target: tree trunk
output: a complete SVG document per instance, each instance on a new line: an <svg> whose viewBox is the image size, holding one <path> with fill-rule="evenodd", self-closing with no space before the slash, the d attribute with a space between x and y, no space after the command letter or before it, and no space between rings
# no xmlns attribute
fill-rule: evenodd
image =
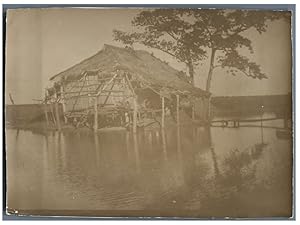
<svg viewBox="0 0 300 225"><path fill-rule="evenodd" d="M214 61L216 49L212 48L212 50L211 54L209 70L207 80L206 87L206 91L209 92L210 92L212 76L213 74L214 65ZM207 116L209 121L210 121L211 113L211 97L209 97L208 104L208 109Z"/></svg>
<svg viewBox="0 0 300 225"><path fill-rule="evenodd" d="M208 74L206 86L206 91L210 92L208 91L210 91L212 76L214 67L214 61L216 49L212 49L210 61L209 71Z"/></svg>

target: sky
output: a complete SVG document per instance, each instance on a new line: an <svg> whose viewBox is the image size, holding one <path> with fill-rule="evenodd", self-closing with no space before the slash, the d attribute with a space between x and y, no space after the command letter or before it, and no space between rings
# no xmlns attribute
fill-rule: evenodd
<svg viewBox="0 0 300 225"><path fill-rule="evenodd" d="M6 102L10 103L8 94L12 95L15 104L38 103L35 101L43 98L45 88L52 86L48 79L58 73L93 55L102 49L105 43L122 47L121 43L113 41L112 30L116 29L127 31L133 31L131 24L133 17L142 9L19 9L19 10L8 10L6 38L6 87ZM252 79L241 75L233 76L220 69L215 69L212 81L211 91L214 96L261 95L278 94L285 94L291 90L291 49L290 26L286 21L276 21L269 24L267 31L261 35L251 30L243 34L253 42L254 54L242 53L261 66L262 71L269 77L263 80ZM186 71L187 67L161 52L138 45L135 49L142 49L151 52L156 56L167 62L176 69ZM204 90L208 69L208 60L196 67L196 85Z"/></svg>

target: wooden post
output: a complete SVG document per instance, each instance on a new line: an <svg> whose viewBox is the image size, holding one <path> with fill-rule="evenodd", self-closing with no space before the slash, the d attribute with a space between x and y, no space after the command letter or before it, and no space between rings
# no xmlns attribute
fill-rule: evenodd
<svg viewBox="0 0 300 225"><path fill-rule="evenodd" d="M176 95L176 101L177 99L176 108L176 115L177 125L179 125L180 124L179 119L180 121L179 114L179 95Z"/></svg>
<svg viewBox="0 0 300 225"><path fill-rule="evenodd" d="M52 119L55 126L56 126L56 121L53 109L53 105L51 102L49 105Z"/></svg>
<svg viewBox="0 0 300 225"><path fill-rule="evenodd" d="M62 83L60 89L60 90L62 102L63 113L64 119L64 123L67 124L68 120L67 122L66 111L66 106L65 102L64 87Z"/></svg>
<svg viewBox="0 0 300 225"><path fill-rule="evenodd" d="M55 111L56 121L57 129L60 130L61 130L60 118L59 113L58 103L59 102L55 101Z"/></svg>
<svg viewBox="0 0 300 225"><path fill-rule="evenodd" d="M195 120L195 106L193 102L192 105L192 120Z"/></svg>
<svg viewBox="0 0 300 225"><path fill-rule="evenodd" d="M162 109L162 114L161 123L161 127L164 128L165 126L165 100L163 96L161 97Z"/></svg>
<svg viewBox="0 0 300 225"><path fill-rule="evenodd" d="M98 128L98 99L97 95L94 99L94 132L97 132Z"/></svg>
<svg viewBox="0 0 300 225"><path fill-rule="evenodd" d="M47 102L45 99L45 103L44 106L45 104L44 109L45 116L47 127L49 125L48 112L47 106Z"/></svg>
<svg viewBox="0 0 300 225"><path fill-rule="evenodd" d="M133 98L133 105L134 109L133 114L133 133L136 133L137 127L137 100L135 95Z"/></svg>
<svg viewBox="0 0 300 225"><path fill-rule="evenodd" d="M47 105L47 92L46 94L47 90L46 88L45 96L44 105L45 105L44 108L45 117L47 126L49 126L48 110Z"/></svg>
<svg viewBox="0 0 300 225"><path fill-rule="evenodd" d="M14 105L15 104L12 96L10 92L9 95L9 97L12 104Z"/></svg>

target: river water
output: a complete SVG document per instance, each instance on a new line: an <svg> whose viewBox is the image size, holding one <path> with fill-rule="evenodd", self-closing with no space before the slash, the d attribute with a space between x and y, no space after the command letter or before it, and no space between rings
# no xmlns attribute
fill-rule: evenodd
<svg viewBox="0 0 300 225"><path fill-rule="evenodd" d="M275 129L268 126L282 126L282 120L264 122L266 128L254 127L227 128L215 127L208 128L192 126L171 127L164 130L139 131L135 136L131 132L121 131L95 134L91 132L53 132L41 134L29 131L10 129L6 129L7 179L7 206L11 212L17 212L25 214L119 216L171 216L194 217L253 217L290 216L292 204L291 184L292 164L292 140L278 138Z"/></svg>

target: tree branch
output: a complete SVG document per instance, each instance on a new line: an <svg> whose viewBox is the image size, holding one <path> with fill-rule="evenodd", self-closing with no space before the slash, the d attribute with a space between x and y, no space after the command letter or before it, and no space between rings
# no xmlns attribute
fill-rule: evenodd
<svg viewBox="0 0 300 225"><path fill-rule="evenodd" d="M253 75L250 73L248 73L240 69L239 68L226 66L227 68L231 68L235 70L237 72L238 72L242 73L248 77L250 77L254 79L258 78L259 79L264 79L262 78L268 79L267 75L266 77L265 75L260 78L260 77Z"/></svg>

